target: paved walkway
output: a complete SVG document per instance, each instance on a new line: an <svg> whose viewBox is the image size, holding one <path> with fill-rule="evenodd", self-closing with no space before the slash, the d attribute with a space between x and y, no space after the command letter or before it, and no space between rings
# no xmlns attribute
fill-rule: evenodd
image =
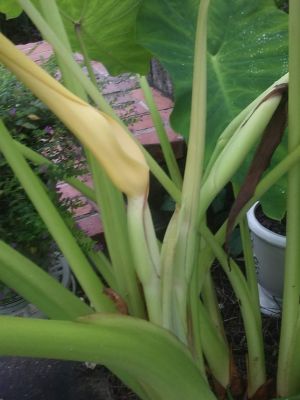
<svg viewBox="0 0 300 400"><path fill-rule="evenodd" d="M104 66L98 62L93 62L93 67L98 79L102 85L102 92L120 115L127 120L128 127L138 139L158 161L162 161L162 156L159 143L154 129L149 110L144 101L142 92L138 85L136 77L126 74L115 77L109 75ZM78 224L89 236L94 237L101 235L103 231L96 206L83 197L72 187L65 183L59 183L58 188L64 198L72 198L79 197L82 202L83 206L76 210L76 219ZM182 158L184 154L184 146L182 138L171 129L169 122L169 117L172 110L173 104L171 100L163 95L156 89L152 89L155 100L159 111L162 117L177 158ZM40 63L47 60L51 56L52 52L51 46L47 43L45 41L17 46L23 51L31 57L35 62ZM86 176L81 178L92 187L91 176ZM80 61L82 57L76 53L75 58Z"/></svg>

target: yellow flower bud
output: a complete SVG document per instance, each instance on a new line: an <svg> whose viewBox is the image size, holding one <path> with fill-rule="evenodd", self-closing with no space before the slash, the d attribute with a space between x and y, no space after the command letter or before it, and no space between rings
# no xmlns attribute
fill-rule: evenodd
<svg viewBox="0 0 300 400"><path fill-rule="evenodd" d="M147 192L149 180L149 169L140 148L119 123L107 115L99 111L73 94L22 53L4 36L0 33L0 61L11 71L43 102L51 109L66 126L94 155L117 187L129 197L139 196Z"/></svg>

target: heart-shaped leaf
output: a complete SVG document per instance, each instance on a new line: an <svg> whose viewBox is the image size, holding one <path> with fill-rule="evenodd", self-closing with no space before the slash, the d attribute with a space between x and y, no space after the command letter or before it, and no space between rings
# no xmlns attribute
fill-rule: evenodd
<svg viewBox="0 0 300 400"><path fill-rule="evenodd" d="M205 156L208 160L219 136L228 123L245 107L266 88L287 71L288 16L277 8L273 0L211 0L209 9L207 62L208 72L208 106L206 151ZM199 0L186 0L183 8L181 0L144 0L139 14L137 30L138 41L151 51L154 56L159 59L170 74L174 85L175 97L175 107L171 119L174 129L188 138L190 112L195 32L197 11ZM282 153L279 149L275 154L275 162ZM278 215L283 213L281 208Z"/></svg>
<svg viewBox="0 0 300 400"><path fill-rule="evenodd" d="M287 69L287 36L288 16L276 8L273 0L211 0L209 14L208 37L208 120L209 142L214 142L229 121L263 90L267 88L273 81L285 73ZM137 30L138 40L156 56L170 73L175 89L176 106L172 117L175 129L186 137L188 135L195 35L198 0L186 0L183 8L181 0L144 0L139 14Z"/></svg>
<svg viewBox="0 0 300 400"><path fill-rule="evenodd" d="M130 71L146 74L149 66L150 54L141 46L136 43L135 38L135 23L141 0L107 0L103 1L93 0L57 0L57 4L61 12L70 41L74 50L80 51L80 49L76 35L75 28L79 30L81 34L89 55L91 59L100 61L107 67L111 74L117 74Z"/></svg>

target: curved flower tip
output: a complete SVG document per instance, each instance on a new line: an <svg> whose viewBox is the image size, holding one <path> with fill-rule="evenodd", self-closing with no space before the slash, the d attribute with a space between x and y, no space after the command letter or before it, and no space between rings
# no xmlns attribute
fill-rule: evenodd
<svg viewBox="0 0 300 400"><path fill-rule="evenodd" d="M107 115L99 111L70 92L15 47L4 35L0 34L0 61L10 70L43 102L49 107L68 128L93 154L103 167L114 184L130 198L147 194L149 180L149 169L142 152L140 148L119 123Z"/></svg>

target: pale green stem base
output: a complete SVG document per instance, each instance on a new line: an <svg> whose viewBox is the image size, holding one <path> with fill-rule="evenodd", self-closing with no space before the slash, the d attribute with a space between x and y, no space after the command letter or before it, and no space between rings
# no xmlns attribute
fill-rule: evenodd
<svg viewBox="0 0 300 400"><path fill-rule="evenodd" d="M133 198L128 198L128 205L127 209L128 217L128 229L131 248L135 264L135 269L143 288L149 320L157 324L161 325L162 321L161 287L160 270L160 259L158 245L157 241L152 239L156 236L154 232L151 233L153 227L147 204L144 196Z"/></svg>

